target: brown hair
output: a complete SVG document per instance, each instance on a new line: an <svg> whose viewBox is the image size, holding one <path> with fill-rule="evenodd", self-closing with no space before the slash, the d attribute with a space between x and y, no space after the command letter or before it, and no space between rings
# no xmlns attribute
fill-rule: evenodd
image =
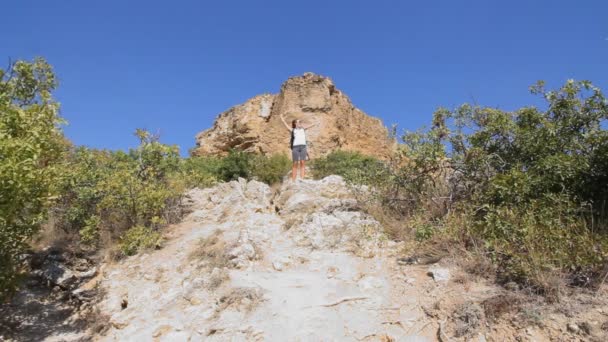
<svg viewBox="0 0 608 342"><path fill-rule="evenodd" d="M296 124L298 120L297 119L293 119L295 120L292 120L292 128L294 129L296 128Z"/></svg>

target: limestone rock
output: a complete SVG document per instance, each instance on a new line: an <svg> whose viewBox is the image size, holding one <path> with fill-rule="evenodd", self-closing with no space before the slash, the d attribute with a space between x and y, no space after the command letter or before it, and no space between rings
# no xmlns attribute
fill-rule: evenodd
<svg viewBox="0 0 608 342"><path fill-rule="evenodd" d="M285 265L283 262L279 261L275 261L272 263L273 269L275 269L277 271L282 271L284 269Z"/></svg>
<svg viewBox="0 0 608 342"><path fill-rule="evenodd" d="M576 334L577 333L581 330L580 329L578 325L573 323L569 323L567 326L567 329L568 331Z"/></svg>
<svg viewBox="0 0 608 342"><path fill-rule="evenodd" d="M283 84L279 93L274 95L270 94L259 95L220 114L215 121L213 127L197 134L196 139L197 148L192 153L196 155L225 155L230 149L267 154L278 153L288 153L290 136L281 121L281 114L289 124L294 119L300 119L307 125L318 124L307 132L311 157L321 156L337 149L358 151L364 154L385 158L389 155L395 143L388 136L388 131L379 119L370 116L353 106L349 98L335 87L331 79L310 73L304 75L290 78Z"/></svg>
<svg viewBox="0 0 608 342"><path fill-rule="evenodd" d="M342 178L338 176L329 176L319 181L307 180L295 183L289 182L284 184L274 202L278 209L281 216L293 223L289 225L293 239L298 246L312 248L313 250L334 249L349 251L360 257L370 258L374 256L379 247L383 245L383 238L380 225L376 220L358 210L358 205L349 188Z"/></svg>
<svg viewBox="0 0 608 342"><path fill-rule="evenodd" d="M429 269L428 275L432 277L437 283L445 283L449 281L450 277L450 273L449 269L441 267L435 266L434 266L430 268Z"/></svg>
<svg viewBox="0 0 608 342"><path fill-rule="evenodd" d="M61 263L54 261L46 261L41 269L36 273L51 283L51 284L60 286L62 288L66 289L71 287L78 279L75 273Z"/></svg>
<svg viewBox="0 0 608 342"><path fill-rule="evenodd" d="M339 176L329 176L319 181L304 180L299 182L288 182L284 183L281 189L280 194L275 200L275 204L280 210L280 215L290 215L294 214L299 215L315 212L319 208L331 210L333 208L352 205L352 195L343 179Z"/></svg>
<svg viewBox="0 0 608 342"><path fill-rule="evenodd" d="M248 243L244 243L237 246L229 252L230 257L232 257L234 265L238 268L247 267L248 261L256 259L256 253L255 249L252 244Z"/></svg>
<svg viewBox="0 0 608 342"><path fill-rule="evenodd" d="M250 212L261 213L268 213L272 212L273 208L270 201L272 196L269 186L261 182L253 181L248 182L241 178L237 181L233 181L219 184L216 187L204 189L195 189L191 190L186 194L188 199L189 205L193 208L190 216L194 221L220 220L229 220L238 221L236 218L250 218Z"/></svg>

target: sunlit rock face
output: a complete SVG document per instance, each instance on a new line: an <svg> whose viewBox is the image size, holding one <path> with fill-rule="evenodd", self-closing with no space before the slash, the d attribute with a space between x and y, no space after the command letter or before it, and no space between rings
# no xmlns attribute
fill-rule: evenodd
<svg viewBox="0 0 608 342"><path fill-rule="evenodd" d="M193 155L225 155L230 149L267 154L289 152L290 135L281 121L281 114L290 126L293 119L301 119L305 125L318 124L306 132L311 157L321 156L337 149L356 151L383 159L389 156L395 142L388 137L388 131L379 118L372 117L353 106L349 98L335 87L331 79L311 73L305 73L304 75L290 78L283 84L279 93L259 95L220 114L211 128L201 132L196 137L197 148L193 149Z"/></svg>

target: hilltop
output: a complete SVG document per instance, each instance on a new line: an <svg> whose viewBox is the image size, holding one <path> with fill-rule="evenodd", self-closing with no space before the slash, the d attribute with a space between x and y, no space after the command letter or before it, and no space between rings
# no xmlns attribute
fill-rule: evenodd
<svg viewBox="0 0 608 342"><path fill-rule="evenodd" d="M218 116L212 127L197 134L194 155L225 155L230 149L267 154L289 152L289 136L281 120L281 114L289 124L294 119L300 119L306 124L319 124L308 131L309 148L314 156L321 156L338 149L354 151L384 159L390 154L394 142L388 136L388 131L379 118L372 117L355 107L344 93L335 87L333 81L329 78L311 73L306 73L301 76L293 77L284 82L278 94L266 94L256 96L242 104L232 107Z"/></svg>

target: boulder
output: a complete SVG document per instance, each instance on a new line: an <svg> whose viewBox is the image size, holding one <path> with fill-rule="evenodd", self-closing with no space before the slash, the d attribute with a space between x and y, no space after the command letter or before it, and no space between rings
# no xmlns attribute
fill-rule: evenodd
<svg viewBox="0 0 608 342"><path fill-rule="evenodd" d="M56 285L62 288L67 289L76 283L78 279L76 273L71 270L63 264L56 261L47 260L40 269L35 272L36 274L40 276L51 284Z"/></svg>
<svg viewBox="0 0 608 342"><path fill-rule="evenodd" d="M447 268L436 266L434 266L429 268L428 275L432 277L437 283L445 283L449 281L450 277L450 270Z"/></svg>

